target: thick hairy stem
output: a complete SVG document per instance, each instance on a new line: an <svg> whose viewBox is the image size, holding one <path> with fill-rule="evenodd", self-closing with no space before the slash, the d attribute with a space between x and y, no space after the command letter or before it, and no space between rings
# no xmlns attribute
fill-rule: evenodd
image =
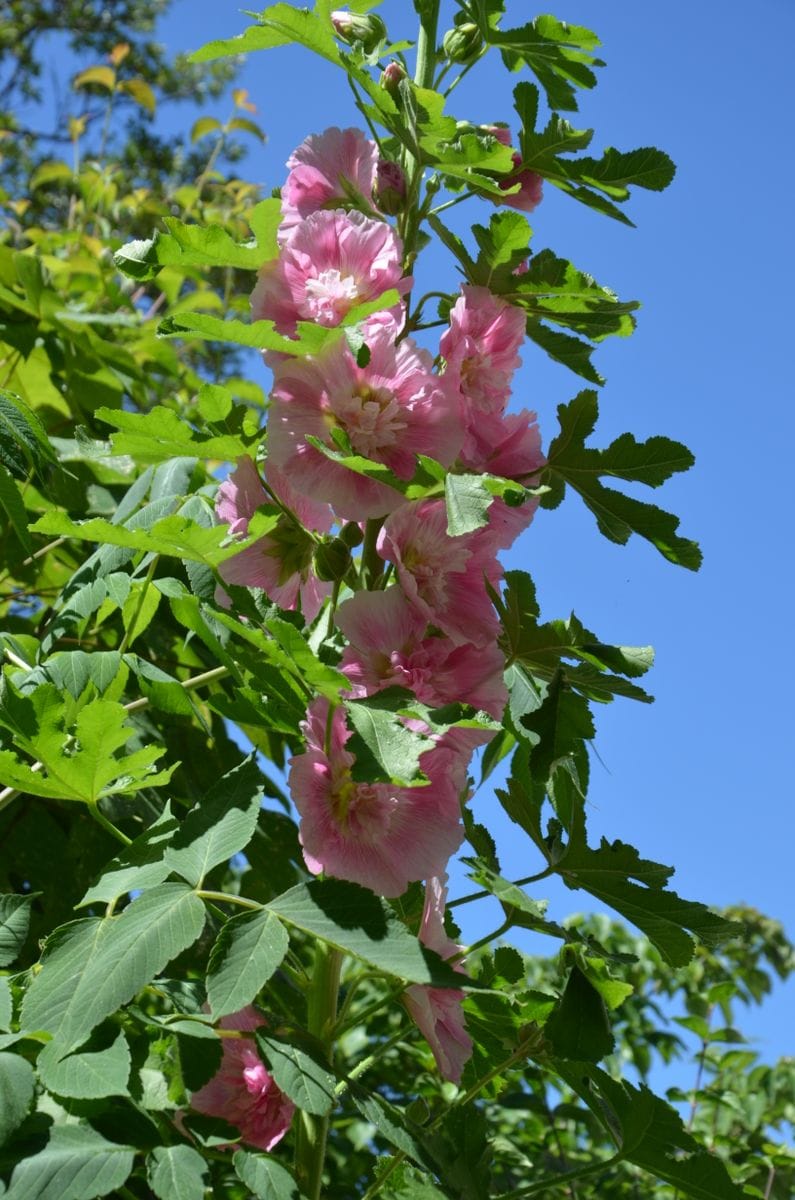
<svg viewBox="0 0 795 1200"><path fill-rule="evenodd" d="M440 0L424 0L418 7L420 15L420 24L417 43L417 55L414 82L417 87L432 88L436 63L436 50ZM423 171L422 163L413 154L406 152L405 165L407 185L406 217L402 232L404 244L404 262L407 270L411 268L416 252L416 244L419 231L419 195Z"/></svg>
<svg viewBox="0 0 795 1200"><path fill-rule="evenodd" d="M313 975L307 998L307 1018L308 1030L325 1048L330 1061L333 1056L333 1032L337 1017L337 1008L342 952L318 941ZM296 1138L295 1164L298 1181L308 1200L320 1200L329 1121L329 1115L321 1117L301 1111Z"/></svg>

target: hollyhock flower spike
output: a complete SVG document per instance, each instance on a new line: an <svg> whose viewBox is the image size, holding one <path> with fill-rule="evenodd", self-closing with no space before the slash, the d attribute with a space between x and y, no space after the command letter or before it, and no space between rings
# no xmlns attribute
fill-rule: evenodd
<svg viewBox="0 0 795 1200"><path fill-rule="evenodd" d="M462 1006L465 994L460 990L435 988L422 985L411 985L404 995L407 1010L429 1044L442 1077L458 1085L465 1065L472 1055L473 1042L466 1030ZM425 904L419 934L420 941L447 960L459 952L460 948L445 934L443 918L446 896L446 873L427 880ZM463 967L457 962L453 968L463 973Z"/></svg>
<svg viewBox="0 0 795 1200"><path fill-rule="evenodd" d="M330 715L328 701L318 697L310 706L304 726L306 751L292 758L288 786L301 819L299 834L307 867L314 875L322 872L360 884L387 898L402 895L409 883L428 877L459 848L463 837L459 797L465 774L447 751L434 760L434 748L422 755L419 763L431 781L426 787L402 788L386 783L363 783L352 780L354 757L345 747L351 735L346 725L343 708L337 708Z"/></svg>
<svg viewBox="0 0 795 1200"><path fill-rule="evenodd" d="M239 1128L244 1143L268 1152L284 1137L290 1126L294 1112L294 1105L279 1089L257 1053L253 1038L222 1038L222 1058L220 1067L214 1077L191 1097L191 1108L207 1116L222 1118ZM220 1019L220 1029L249 1033L264 1025L266 1021L249 1005L240 1012Z"/></svg>
<svg viewBox="0 0 795 1200"><path fill-rule="evenodd" d="M221 564L218 572L231 585L262 588L273 602L286 610L300 607L307 622L312 621L331 590L331 584L321 582L313 573L311 567L314 542L289 517L283 516L273 530ZM273 503L265 490L254 462L247 456L242 456L232 474L219 487L215 503L218 520L228 523L232 534L246 536L251 518L260 506ZM275 495L293 512L304 527L324 534L332 528L333 516L328 506L311 501L295 492L285 476L269 463L267 467L268 482ZM219 589L216 597L221 604L229 604L226 595Z"/></svg>
<svg viewBox="0 0 795 1200"><path fill-rule="evenodd" d="M315 212L295 227L284 245L280 257L262 266L251 299L252 317L256 320L265 318L273 321L278 332L286 336L295 336L297 321L309 321L325 327L338 326L351 309L396 288L404 295L411 287L411 279L402 277L402 244L389 225L382 221L370 219L356 211L339 210ZM399 303L391 312L398 322L402 311Z"/></svg>
<svg viewBox="0 0 795 1200"><path fill-rule="evenodd" d="M339 427L347 436L355 453L388 466L399 478L409 480L414 473L417 454L424 454L448 466L454 462L463 442L459 400L452 382L432 373L430 355L407 338L395 346L395 326L369 321L364 334L371 356L367 367L359 367L342 339L312 359L287 359L275 364L268 432L269 458L279 469L289 473L294 488L305 495L330 503L339 517L355 522L386 515L404 502L402 493L386 484L360 475L333 461L305 440L309 434L333 449L332 428Z"/></svg>
<svg viewBox="0 0 795 1200"><path fill-rule="evenodd" d="M375 177L378 158L377 146L358 129L330 127L320 134L310 135L287 159L288 175L281 192L282 212L279 240L283 243L298 223L321 209L349 204L367 211Z"/></svg>
<svg viewBox="0 0 795 1200"><path fill-rule="evenodd" d="M447 515L444 500L425 500L404 505L389 516L380 533L377 549L381 557L395 565L400 586L409 602L427 622L439 628L459 646L469 642L481 648L496 640L499 633L499 623L484 585L484 575L495 589L503 575L494 551L502 538L486 527L471 534L453 537L447 534Z"/></svg>
<svg viewBox="0 0 795 1200"><path fill-rule="evenodd" d="M391 586L384 591L358 593L338 607L336 621L348 641L340 666L352 683L351 695L364 697L391 686L406 687L422 702L434 708L462 701L500 720L507 700L507 691L503 677L505 659L495 642L480 648L467 644L457 646L444 636L426 636L427 619L407 601L400 588Z"/></svg>
<svg viewBox="0 0 795 1200"><path fill-rule="evenodd" d="M455 376L464 402L467 424L477 425L482 413L503 413L510 396L512 376L521 363L518 352L524 340L526 329L526 315L523 309L511 305L484 287L465 285L450 313L450 327L443 334L440 343L440 351L446 362L446 371Z"/></svg>

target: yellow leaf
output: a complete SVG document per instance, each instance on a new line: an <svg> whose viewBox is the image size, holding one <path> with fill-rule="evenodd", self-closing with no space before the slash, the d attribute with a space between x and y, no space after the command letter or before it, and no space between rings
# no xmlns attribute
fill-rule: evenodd
<svg viewBox="0 0 795 1200"><path fill-rule="evenodd" d="M194 124L191 130L191 141L195 142L207 134L221 129L221 124L219 120L213 117L205 116L198 119Z"/></svg>
<svg viewBox="0 0 795 1200"><path fill-rule="evenodd" d="M126 42L121 42L113 47L108 56L110 61L114 67L118 67L121 62L126 58L130 51L130 44Z"/></svg>
<svg viewBox="0 0 795 1200"><path fill-rule="evenodd" d="M232 90L232 96L233 102L236 108L241 108L252 113L256 112L256 105L248 100L248 89L238 88Z"/></svg>
<svg viewBox="0 0 795 1200"><path fill-rule="evenodd" d="M140 78L134 78L123 82L119 85L119 89L127 93L142 107L151 113L154 113L157 101L154 92L148 83Z"/></svg>
<svg viewBox="0 0 795 1200"><path fill-rule="evenodd" d="M73 87L79 88L92 84L102 87L109 91L113 91L116 83L116 72L109 67L105 66L95 66L86 69L76 75L73 81Z"/></svg>

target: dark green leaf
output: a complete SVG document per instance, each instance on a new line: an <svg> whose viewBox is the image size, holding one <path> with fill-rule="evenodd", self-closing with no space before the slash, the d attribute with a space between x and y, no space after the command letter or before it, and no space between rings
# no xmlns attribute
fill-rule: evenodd
<svg viewBox="0 0 795 1200"><path fill-rule="evenodd" d="M127 1086L131 1067L130 1051L123 1032L119 1030L113 1043L103 1050L82 1049L78 1052L61 1057L62 1047L55 1041L48 1042L40 1052L37 1061L37 1071L41 1081L48 1090L59 1096L81 1099L95 1099L129 1094Z"/></svg>
<svg viewBox="0 0 795 1200"><path fill-rule="evenodd" d="M279 1041L258 1030L255 1035L258 1047L277 1085L301 1110L320 1116L326 1116L335 1104L334 1076L317 1060L296 1046L284 1041Z"/></svg>
<svg viewBox="0 0 795 1200"><path fill-rule="evenodd" d="M605 1003L602 998L578 967L574 965L571 970L563 994L544 1027L544 1034L551 1041L554 1055L562 1058L596 1062L613 1051L614 1043Z"/></svg>
<svg viewBox="0 0 795 1200"><path fill-rule="evenodd" d="M216 783L189 813L168 845L164 858L170 869L197 886L212 867L227 861L235 854L243 850L253 835L264 793L262 775L252 754Z"/></svg>
<svg viewBox="0 0 795 1200"><path fill-rule="evenodd" d="M18 1162L11 1177L8 1194L9 1200L90 1200L110 1194L123 1186L132 1169L135 1151L132 1147L107 1140L88 1125L53 1126L47 1145L39 1152Z"/></svg>
<svg viewBox="0 0 795 1200"><path fill-rule="evenodd" d="M13 963L22 951L28 933L31 906L35 898L33 895L23 895L2 894L0 898L0 967L6 967Z"/></svg>
<svg viewBox="0 0 795 1200"><path fill-rule="evenodd" d="M222 928L210 955L207 976L207 994L214 1019L238 1011L251 1002L277 969L285 955L289 945L289 938L280 920L271 912L263 911L241 914L228 920Z"/></svg>
<svg viewBox="0 0 795 1200"><path fill-rule="evenodd" d="M6 1143L10 1136L26 1117L33 1100L35 1088L35 1077L33 1069L28 1061L14 1053L0 1052L0 1148Z"/></svg>
<svg viewBox="0 0 795 1200"><path fill-rule="evenodd" d="M205 1194L207 1166L200 1153L190 1146L182 1144L154 1148L148 1157L147 1166L147 1179L150 1188L160 1200L203 1200Z"/></svg>
<svg viewBox="0 0 795 1200"><path fill-rule="evenodd" d="M276 1160L261 1154L254 1154L240 1149L234 1155L233 1164L238 1177L249 1190L260 1200L304 1200L304 1196L290 1172Z"/></svg>

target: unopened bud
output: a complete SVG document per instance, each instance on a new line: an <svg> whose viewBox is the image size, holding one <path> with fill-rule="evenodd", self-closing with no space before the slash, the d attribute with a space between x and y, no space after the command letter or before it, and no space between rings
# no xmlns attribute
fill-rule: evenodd
<svg viewBox="0 0 795 1200"><path fill-rule="evenodd" d="M399 95L399 90L401 82L406 78L406 72L402 65L396 61L392 61L387 66L382 73L380 79L380 84L383 89L391 94L396 100Z"/></svg>
<svg viewBox="0 0 795 1200"><path fill-rule="evenodd" d="M449 60L456 63L464 65L473 62L480 52L483 45L483 38L477 25L472 22L464 22L445 32L443 39L443 50Z"/></svg>
<svg viewBox="0 0 795 1200"><path fill-rule="evenodd" d="M363 540L363 532L360 525L355 522L349 522L342 527L339 536L346 546L353 548L361 544Z"/></svg>
<svg viewBox="0 0 795 1200"><path fill-rule="evenodd" d="M382 19L374 14L355 14L340 9L331 13L331 22L338 37L349 45L361 44L365 52L369 54L383 41L387 38L387 29Z"/></svg>
<svg viewBox="0 0 795 1200"><path fill-rule="evenodd" d="M404 206L406 195L406 182L403 170L399 164L393 161L379 160L377 167L376 178L373 190L373 198L380 211L387 215L394 216L401 212Z"/></svg>
<svg viewBox="0 0 795 1200"><path fill-rule="evenodd" d="M315 573L320 580L327 582L335 582L343 579L349 568L351 563L350 549L341 538L337 537L322 543L315 549L313 564Z"/></svg>

